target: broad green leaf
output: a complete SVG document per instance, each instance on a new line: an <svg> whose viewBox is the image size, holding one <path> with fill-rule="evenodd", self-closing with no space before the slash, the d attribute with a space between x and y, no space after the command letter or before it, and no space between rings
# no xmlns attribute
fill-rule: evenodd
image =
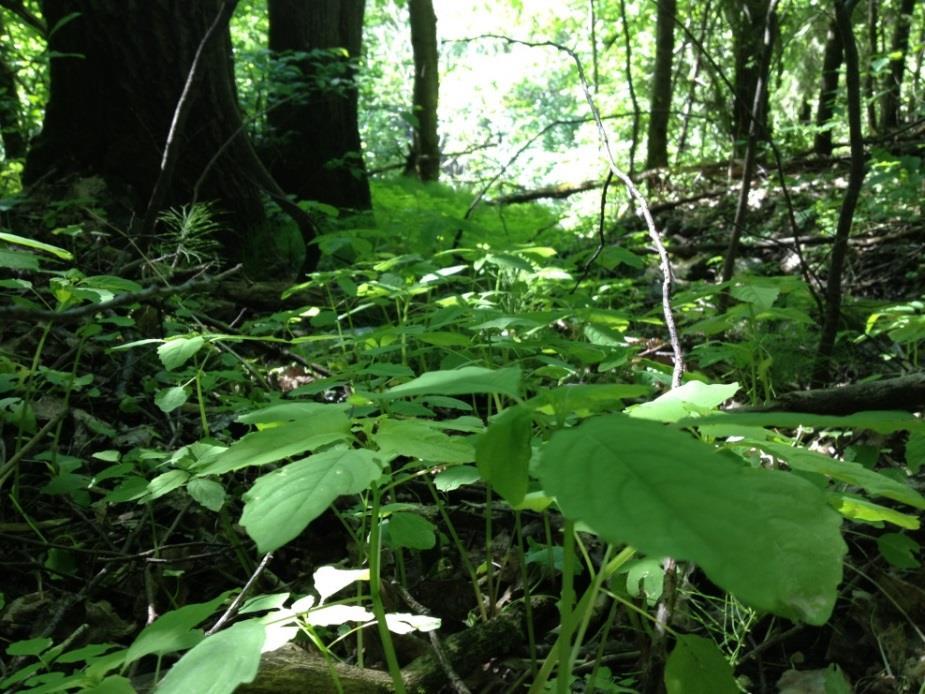
<svg viewBox="0 0 925 694"><path fill-rule="evenodd" d="M112 675L107 677L94 686L80 689L87 694L135 694L136 690L132 684L129 678L119 675Z"/></svg>
<svg viewBox="0 0 925 694"><path fill-rule="evenodd" d="M691 381L664 394L653 401L632 407L628 411L631 417L662 422L676 422L692 415L706 414L733 396L739 389L739 383L725 384L708 384L697 381Z"/></svg>
<svg viewBox="0 0 925 694"><path fill-rule="evenodd" d="M432 463L441 463L456 464L472 462L475 458L475 452L468 438L457 436L450 436L435 428L425 421L416 419L398 420L386 419L381 422L373 438L379 447L382 457L387 458L399 455L420 459Z"/></svg>
<svg viewBox="0 0 925 694"><path fill-rule="evenodd" d="M162 655L190 648L199 642L203 636L202 630L194 628L212 614L226 601L228 593L224 593L206 603L194 603L163 614L141 632L129 648L125 656L125 663L128 664L148 655Z"/></svg>
<svg viewBox="0 0 925 694"><path fill-rule="evenodd" d="M62 260L70 261L73 260L73 255L68 251L62 248L34 240L30 238L5 232L0 232L0 240L17 245L45 252L55 256Z"/></svg>
<svg viewBox="0 0 925 694"><path fill-rule="evenodd" d="M249 599L244 603L237 614L249 614L271 610L279 610L284 605L291 595L288 591L283 593L267 594L259 595Z"/></svg>
<svg viewBox="0 0 925 694"><path fill-rule="evenodd" d="M495 370L476 366L469 366L454 370L427 372L407 383L394 387L382 394L375 396L381 399L390 399L400 397L423 395L453 395L483 393L506 395L513 398L518 397L520 388L521 372L518 367L508 367Z"/></svg>
<svg viewBox="0 0 925 694"><path fill-rule="evenodd" d="M740 690L736 683L731 666L713 641L696 635L679 635L676 644L665 665L664 680L668 694L737 694Z"/></svg>
<svg viewBox="0 0 925 694"><path fill-rule="evenodd" d="M527 491L529 480L528 469L531 456L532 416L528 408L521 406L516 406L507 409L491 423L485 433L478 437L476 444L476 458L480 474L510 505L515 506L522 501Z"/></svg>
<svg viewBox="0 0 925 694"><path fill-rule="evenodd" d="M330 566L322 566L313 573L313 581L314 587L319 596L319 604L324 602L327 598L335 594L344 588L358 581L369 581L369 569L359 569L345 570Z"/></svg>
<svg viewBox="0 0 925 694"><path fill-rule="evenodd" d="M417 631L426 632L433 631L440 628L442 619L425 615L416 615L408 613L390 613L386 615L386 623L389 630L394 633L402 635Z"/></svg>
<svg viewBox="0 0 925 694"><path fill-rule="evenodd" d="M147 492L143 500L148 501L159 498L169 493L182 486L189 478L189 473L183 470L175 469L163 473L155 477L148 483Z"/></svg>
<svg viewBox="0 0 925 694"><path fill-rule="evenodd" d="M313 450L327 444L348 439L350 422L346 415L341 411L333 409L324 409L306 418L250 433L206 464L195 469L199 475L216 475L249 466L262 465Z"/></svg>
<svg viewBox="0 0 925 694"><path fill-rule="evenodd" d="M388 535L388 542L393 547L404 547L419 550L425 550L433 548L436 542L436 534L434 525L420 515L413 513L401 512L392 514L388 519L386 527Z"/></svg>
<svg viewBox="0 0 925 694"><path fill-rule="evenodd" d="M160 410L166 414L171 412L182 406L188 400L189 394L185 387L178 386L159 390L154 399L155 404Z"/></svg>
<svg viewBox="0 0 925 694"><path fill-rule="evenodd" d="M845 416L823 415L804 413L776 411L767 412L731 412L717 413L697 418L691 418L677 421L677 426L684 427L707 425L721 425L734 426L738 424L747 426L774 427L793 429L800 427L829 428L848 430L866 429L885 434L906 430L913 432L925 433L925 422L909 413L900 411L867 411Z"/></svg>
<svg viewBox="0 0 925 694"><path fill-rule="evenodd" d="M0 268L19 270L38 270L40 266L40 257L32 253L17 251L0 249Z"/></svg>
<svg viewBox="0 0 925 694"><path fill-rule="evenodd" d="M183 338L183 337L171 339L160 345L157 350L158 355L165 369L172 371L178 369L198 352L204 344L204 338L200 336L196 336L191 338Z"/></svg>
<svg viewBox="0 0 925 694"><path fill-rule="evenodd" d="M263 645L266 638L266 628L256 620L246 620L204 639L180 659L170 670L157 687L157 694L232 694L239 685L253 681L257 674Z"/></svg>
<svg viewBox="0 0 925 694"><path fill-rule="evenodd" d="M6 647L6 653L11 656L17 657L30 656L37 656L49 648L53 642L51 638L42 637L12 643Z"/></svg>
<svg viewBox="0 0 925 694"><path fill-rule="evenodd" d="M605 409L621 407L623 399L642 397L650 393L652 389L647 385L629 384L582 384L580 385L569 385L550 389L530 400L526 404L546 414L563 415L584 411L595 412Z"/></svg>
<svg viewBox="0 0 925 694"><path fill-rule="evenodd" d="M262 553L277 549L299 535L310 522L328 508L338 496L360 493L382 474L374 452L363 449L359 450L338 447L292 463L259 478L244 496L245 504L241 522Z"/></svg>
<svg viewBox="0 0 925 694"><path fill-rule="evenodd" d="M669 556L698 563L713 582L757 608L814 624L823 624L831 614L842 573L842 559L847 549L839 532L841 519L827 503L826 496L809 482L789 473L741 466L718 455L713 448L671 428L620 414L591 418L577 427L555 433L542 452L539 473L546 492L556 497L564 516L586 523L610 542L628 542L650 556Z"/></svg>
<svg viewBox="0 0 925 694"><path fill-rule="evenodd" d="M910 434L906 444L906 464L912 474L917 474L922 467L925 466L925 432L919 431L915 431Z"/></svg>
<svg viewBox="0 0 925 694"><path fill-rule="evenodd" d="M473 484L481 479L479 472L475 467L467 465L460 465L447 468L436 475L434 479L434 484L437 489L444 492L453 491L465 485Z"/></svg>
<svg viewBox="0 0 925 694"><path fill-rule="evenodd" d="M226 496L223 486L218 481L201 478L193 478L187 485L187 491L194 500L206 508L214 512L220 511L224 503Z"/></svg>
<svg viewBox="0 0 925 694"><path fill-rule="evenodd" d="M902 570L910 570L921 566L921 561L915 556L921 551L921 547L915 540L908 536L900 533L884 533L877 538L877 543L880 553L891 565Z"/></svg>
<svg viewBox="0 0 925 694"><path fill-rule="evenodd" d="M626 588L629 595L633 597L644 596L649 606L654 606L661 597L664 585L665 570L661 561L655 558L644 558L632 562L627 566L626 579Z"/></svg>
<svg viewBox="0 0 925 694"><path fill-rule="evenodd" d="M343 410L341 406L314 402L285 402L276 404L238 416L236 421L246 424L265 424L277 422L292 421L309 418L320 411L332 409Z"/></svg>
<svg viewBox="0 0 925 694"><path fill-rule="evenodd" d="M830 457L803 447L794 447L779 443L763 441L750 443L785 461L793 469L824 475L841 482L860 487L873 496L880 496L904 503L919 509L925 509L925 498L910 486L869 469L858 463L836 460Z"/></svg>
<svg viewBox="0 0 925 694"><path fill-rule="evenodd" d="M779 288L768 286L763 286L751 283L738 285L734 287L730 290L730 294L738 300L755 306L758 311L768 310L777 299L780 293Z"/></svg>
<svg viewBox="0 0 925 694"><path fill-rule="evenodd" d="M916 530L921 526L918 517L901 512L852 495L832 493L830 497L832 506L845 517L852 520L876 524L883 522L888 522L899 527L911 530Z"/></svg>

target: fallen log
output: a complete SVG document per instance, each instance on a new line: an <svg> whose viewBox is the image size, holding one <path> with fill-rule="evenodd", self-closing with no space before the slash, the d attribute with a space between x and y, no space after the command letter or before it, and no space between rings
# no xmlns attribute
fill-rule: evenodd
<svg viewBox="0 0 925 694"><path fill-rule="evenodd" d="M827 415L846 415L862 411L883 410L900 410L912 412L925 410L925 373L917 373L871 382L860 383L828 388L792 392L782 395L775 401L759 409L763 411L777 411L800 412Z"/></svg>

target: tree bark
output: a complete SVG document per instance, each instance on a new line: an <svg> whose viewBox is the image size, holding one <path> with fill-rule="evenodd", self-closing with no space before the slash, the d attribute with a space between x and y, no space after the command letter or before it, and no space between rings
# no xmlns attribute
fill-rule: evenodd
<svg viewBox="0 0 925 694"><path fill-rule="evenodd" d="M744 230L748 209L748 200L757 159L757 147L760 139L768 136L765 120L765 110L767 103L767 82L776 34L777 15L775 11L779 0L770 0L763 21L764 29L761 33L764 38L758 58L756 69L757 80L754 85L749 118L749 125L738 201L728 246L724 259L721 280L727 284L734 275L741 237ZM720 295L718 305L719 312L725 312L729 303L729 294L728 289Z"/></svg>
<svg viewBox="0 0 925 694"><path fill-rule="evenodd" d="M891 44L891 57L890 70L887 76L881 103L881 128L885 131L898 127L900 120L900 110L902 86L905 70L905 65L909 44L909 39L912 17L915 7L916 0L900 0L897 17Z"/></svg>
<svg viewBox="0 0 925 694"><path fill-rule="evenodd" d="M840 320L841 282L853 218L866 172L862 125L860 75L858 54L851 22L851 14L858 0L834 0L837 26L841 35L844 51L851 159L848 182L838 220L830 260L825 293L825 313L814 367L813 384L820 385L829 379L831 374L831 360Z"/></svg>
<svg viewBox="0 0 925 694"><path fill-rule="evenodd" d="M15 74L9 62L9 55L6 45L0 45L0 124L5 160L24 158L26 154L26 139L22 129L21 109L17 89ZM0 15L0 35L7 36L2 17Z"/></svg>
<svg viewBox="0 0 925 694"><path fill-rule="evenodd" d="M677 5L676 0L659 0L657 8L656 35L656 51L655 64L650 96L650 115L648 132L646 168L650 169L668 166L667 135L672 96L672 67L674 48L674 28Z"/></svg>
<svg viewBox="0 0 925 694"><path fill-rule="evenodd" d="M820 91L815 120L817 130L814 140L814 152L820 156L831 156L833 149L833 139L830 124L833 114L838 91L839 71L841 66L843 50L841 36L834 19L829 26L825 46Z"/></svg>
<svg viewBox="0 0 925 694"><path fill-rule="evenodd" d="M760 58L766 17L770 0L725 0L724 9L734 36L733 55L734 67L734 97L731 133L734 143L733 151L736 158L743 156L751 120L750 112L754 104L755 87L760 81L763 85L759 102L763 111L767 101L768 93L767 75L760 79Z"/></svg>
<svg viewBox="0 0 925 694"><path fill-rule="evenodd" d="M271 172L284 191L301 199L314 200L342 208L365 210L371 207L370 191L362 153L358 122L355 61L360 57L365 0L269 0L269 48L278 57L290 56L298 73L297 84L289 85L297 90L297 95L281 96L268 113L268 122L273 134L266 153Z"/></svg>
<svg viewBox="0 0 925 694"><path fill-rule="evenodd" d="M423 181L438 181L440 170L440 158L438 126L439 70L439 56L437 40L436 19L432 0L409 0L410 29L414 60L413 110L416 121L414 126L412 143L405 170L405 175L416 175Z"/></svg>
<svg viewBox="0 0 925 694"><path fill-rule="evenodd" d="M879 30L879 4L881 0L868 0L866 25L868 45L867 66L865 80L865 96L867 104L866 113L869 133L876 133L878 128L877 111L876 84L873 65L880 51Z"/></svg>
<svg viewBox="0 0 925 694"><path fill-rule="evenodd" d="M42 10L48 24L54 27L69 14L80 13L50 35L50 94L42 130L28 154L23 179L27 185L43 177L100 176L109 183L111 190L125 192L136 212L144 212L157 183L163 208L190 203L198 192L202 200L215 201L223 227L219 239L229 260L246 258L255 230L263 230L266 220L261 193L268 188L268 176L243 129L234 82L232 50L227 21L218 26L213 37L202 45L201 63L189 92L185 117L173 136L174 161L163 177L161 172L169 132L197 50L220 12L227 12L226 0L42 0ZM312 228L302 227L304 241L311 241ZM293 258L278 258L279 263L291 263Z"/></svg>

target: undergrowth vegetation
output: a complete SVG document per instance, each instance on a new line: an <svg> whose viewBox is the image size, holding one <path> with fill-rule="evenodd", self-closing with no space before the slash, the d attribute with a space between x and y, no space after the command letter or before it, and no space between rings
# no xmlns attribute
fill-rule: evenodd
<svg viewBox="0 0 925 694"><path fill-rule="evenodd" d="M95 247L101 237L114 253L124 241L92 210L76 213L42 241L3 232L4 333L0 363L0 411L5 449L0 482L16 521L0 524L3 541L37 546L5 586L10 666L3 689L124 691L151 672L161 692L230 691L256 674L261 654L292 640L313 644L337 679L334 661L384 662L396 685L426 692L428 685L407 675L410 633L474 629L508 618L507 644L491 643L485 657L515 654L504 677L538 692L556 686L627 692L645 680L646 654L622 662L619 654L673 636L665 682L701 679L716 693L754 687L761 641L787 638L781 619L823 626L856 578L873 567L918 568L916 531L925 501L913 482L921 467L925 427L919 418L898 412L865 412L842 417L753 410L720 412L723 403L758 406L809 377L813 297L803 281L756 266L727 285L685 280L673 299L690 365L683 386L671 390L671 356L645 242L629 230L585 271L596 237L561 229L548 208L475 205L471 193L401 181L375 186L376 215L341 219L329 208L322 267L303 282L276 290L281 310L249 310L246 285L233 299L198 275L215 250L209 239L220 222L206 205L177 209L164 218L172 232L139 269L108 275ZM915 367L925 330L921 301L870 307L839 339L843 349ZM25 622L49 625L39 637L21 630ZM35 324L13 322L19 311L44 317ZM66 595L78 575L89 581L84 592ZM31 565L51 585L28 585ZM723 291L731 296L725 313L715 310ZM142 605L162 605L162 613L144 616ZM97 587L101 596L83 606L85 593ZM913 682L916 665L896 676ZM826 677L845 682L834 664Z"/></svg>

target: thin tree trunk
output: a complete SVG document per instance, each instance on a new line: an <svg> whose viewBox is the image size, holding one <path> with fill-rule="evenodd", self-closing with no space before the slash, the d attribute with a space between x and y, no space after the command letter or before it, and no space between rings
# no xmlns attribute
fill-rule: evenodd
<svg viewBox="0 0 925 694"><path fill-rule="evenodd" d="M702 9L702 14L698 37L696 41L692 43L692 50L694 54L694 63L689 83L689 88L682 120L681 134L679 140L677 155L677 161L680 161L685 152L698 81L703 65L703 49L704 41L711 23L711 19L715 14L712 10L712 0L706 0Z"/></svg>
<svg viewBox="0 0 925 694"><path fill-rule="evenodd" d="M814 152L820 156L831 156L833 148L833 141L831 123L838 91L839 71L841 66L843 50L841 36L834 19L829 26L824 52L820 91L815 121L817 130L814 140Z"/></svg>
<svg viewBox="0 0 925 694"><path fill-rule="evenodd" d="M440 156L438 128L439 70L439 56L437 40L436 18L432 0L409 0L409 10L414 66L413 107L416 121L413 131L413 140L405 171L407 175L415 174L423 181L438 181L440 170Z"/></svg>
<svg viewBox="0 0 925 694"><path fill-rule="evenodd" d="M625 0L621 0L619 5L624 45L625 60L624 64L625 76L630 97L633 108L633 117L629 159L629 174L632 178L635 174L635 157L638 146L641 120L641 112L634 86L634 81L632 73L632 58L631 35L626 14Z"/></svg>
<svg viewBox="0 0 925 694"><path fill-rule="evenodd" d="M646 169L664 167L668 165L667 142L667 135L672 97L672 65L674 49L674 27L677 4L676 0L659 0L658 5L656 29L656 52L655 65L650 95L650 114L648 131Z"/></svg>
<svg viewBox="0 0 925 694"><path fill-rule="evenodd" d="M882 100L881 125L884 131L896 128L900 122L900 110L902 86L909 43L909 39L912 17L915 6L916 0L900 0L899 12L897 17L891 44L891 57L890 70L887 76Z"/></svg>
<svg viewBox="0 0 925 694"><path fill-rule="evenodd" d="M868 59L866 68L865 83L866 112L869 133L874 133L878 130L876 84L873 65L880 52L879 29L879 4L881 0L868 0L867 9L867 21Z"/></svg>
<svg viewBox="0 0 925 694"><path fill-rule="evenodd" d="M844 51L851 159L848 182L839 216L831 254L825 294L825 311L813 376L814 384L819 385L831 379L831 361L839 324L842 293L841 284L843 271L853 219L866 171L862 126L861 95L858 53L851 23L851 14L858 0L834 0L837 24L842 37Z"/></svg>
<svg viewBox="0 0 925 694"><path fill-rule="evenodd" d="M739 196L733 226L724 260L721 282L728 283L733 277L741 238L745 225L747 215L749 194L754 173L759 138L768 134L765 126L767 98L767 90L766 83L769 78L770 64L777 32L776 24L777 20L776 9L779 0L771 0L768 6L764 21L762 45L757 68L757 76L752 97L750 119ZM723 312L728 308L729 300L728 290L724 290L719 299L719 311Z"/></svg>

